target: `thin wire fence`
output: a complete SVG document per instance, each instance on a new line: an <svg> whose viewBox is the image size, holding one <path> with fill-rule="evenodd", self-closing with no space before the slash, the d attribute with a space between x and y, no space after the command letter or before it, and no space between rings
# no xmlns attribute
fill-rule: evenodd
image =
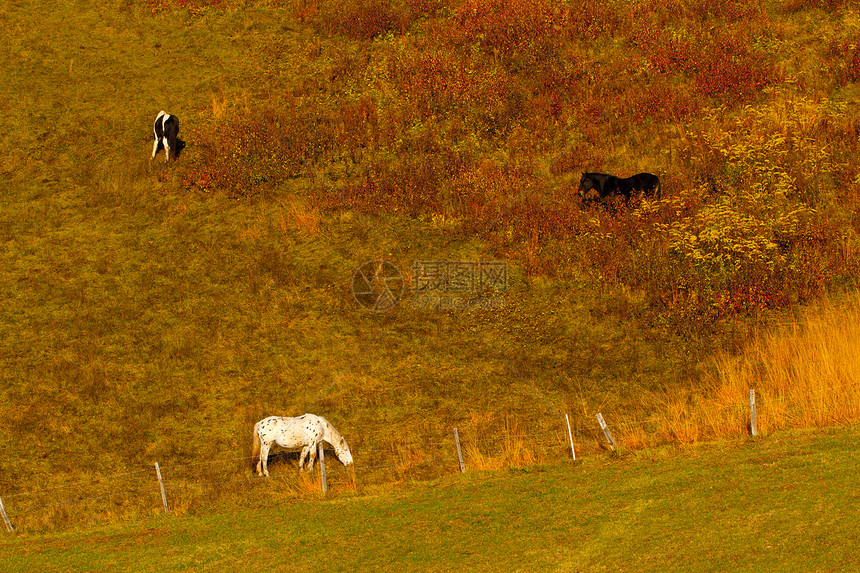
<svg viewBox="0 0 860 573"><path fill-rule="evenodd" d="M626 418L616 412L603 414L614 438L603 431L593 415L554 416L530 428L525 421L506 419L504 426L483 425L473 419L461 418L451 425L451 436L429 436L411 441L393 441L389 432L362 432L352 443L355 465L343 467L330 452L324 465L316 461L321 475L296 472L297 450L284 450L271 454L268 463L273 478L258 477L252 470L252 456L233 456L199 462L162 465L159 472L154 466L108 474L98 474L63 484L4 494L0 498L0 510L7 530L35 530L104 517L110 519L118 515L155 514L168 510L182 512L216 504L225 493L247 500L250 492L262 493L265 500L274 496L302 498L311 495L325 495L324 487L355 493L365 487L451 475L465 468L485 469L546 463L604 451L686 441L682 420L679 428L670 429L665 416L642 419ZM710 413L716 424L696 422L695 435L719 435L727 424L733 425L736 433L748 432L756 426L751 405L740 400ZM808 410L798 407L781 410L788 415L808 416ZM773 397L763 400L759 397L758 415ZM853 385L849 383L834 385L836 391ZM391 446L381 446L388 439Z"/></svg>

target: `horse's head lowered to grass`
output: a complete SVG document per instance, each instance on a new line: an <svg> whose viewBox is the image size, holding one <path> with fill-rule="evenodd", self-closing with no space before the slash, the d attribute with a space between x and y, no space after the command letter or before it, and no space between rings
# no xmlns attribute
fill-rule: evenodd
<svg viewBox="0 0 860 573"><path fill-rule="evenodd" d="M256 423L254 427L253 440L252 464L256 469L258 475L268 476L267 462L270 449L273 444L286 448L302 448L299 464L300 471L313 469L319 443L325 441L332 445L339 460L347 467L353 463L352 455L346 440L325 418L311 414L305 414L298 417L283 417L271 416ZM306 459L309 463L305 469Z"/></svg>

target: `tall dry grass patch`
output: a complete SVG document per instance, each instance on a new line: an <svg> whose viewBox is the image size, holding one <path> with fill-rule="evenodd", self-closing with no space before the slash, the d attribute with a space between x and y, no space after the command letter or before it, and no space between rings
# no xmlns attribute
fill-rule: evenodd
<svg viewBox="0 0 860 573"><path fill-rule="evenodd" d="M311 235L315 235L319 233L319 226L321 217L320 212L318 207L311 207L305 204L305 202L295 198L291 198L285 201L278 201L279 209L278 223L282 231L286 232L287 228L291 226L304 231Z"/></svg>
<svg viewBox="0 0 860 573"><path fill-rule="evenodd" d="M469 441L465 442L462 450L467 468L481 470L496 470L504 468L522 468L545 462L547 458L536 445L536 436L511 415L507 415L502 419L491 413L478 413L472 412L470 422Z"/></svg>
<svg viewBox="0 0 860 573"><path fill-rule="evenodd" d="M662 392L641 392L641 413L652 412L643 418L636 415L624 416L622 412L613 413L609 421L617 445L626 450L642 449L668 443L687 444L710 440L733 439L751 435L750 389L755 390L757 431L761 434L782 430L851 425L860 421L860 294L839 302L825 301L806 307L796 321L784 324L758 335L738 353L720 352L704 367L708 373L702 383L695 386L669 386Z"/></svg>
<svg viewBox="0 0 860 573"><path fill-rule="evenodd" d="M825 301L808 308L799 321L762 336L747 348L742 357L719 356L715 362L719 382L717 388L756 388L759 428L765 431L787 428L802 428L855 423L860 417L860 296L856 295L840 305Z"/></svg>
<svg viewBox="0 0 860 573"><path fill-rule="evenodd" d="M755 389L757 427L759 432L766 433L781 429L819 427L853 424L860 420L860 294L838 304L826 301L808 307L797 321L760 335L739 354L722 353L713 358L711 375L702 389L695 391L679 389L668 390L655 409L661 412L653 420L662 441L689 443L705 439L725 439L748 435L750 420L749 390Z"/></svg>

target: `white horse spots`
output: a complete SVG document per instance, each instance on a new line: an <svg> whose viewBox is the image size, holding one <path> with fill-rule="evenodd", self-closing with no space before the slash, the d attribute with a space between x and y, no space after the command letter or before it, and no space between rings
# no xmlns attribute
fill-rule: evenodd
<svg viewBox="0 0 860 573"><path fill-rule="evenodd" d="M253 464L258 475L269 476L267 465L268 454L273 443L283 448L302 448L299 464L299 470L312 470L315 461L318 443L325 441L332 445L339 460L346 466L351 465L353 461L347 442L325 418L311 414L305 414L297 418L272 416L257 422L254 427L253 444ZM309 460L308 468L304 468L306 460Z"/></svg>

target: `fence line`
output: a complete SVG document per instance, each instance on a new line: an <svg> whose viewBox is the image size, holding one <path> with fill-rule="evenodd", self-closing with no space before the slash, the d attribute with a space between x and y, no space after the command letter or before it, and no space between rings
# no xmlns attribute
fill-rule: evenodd
<svg viewBox="0 0 860 573"><path fill-rule="evenodd" d="M175 471L180 470L199 470L201 466L211 467L217 464L225 465L239 461L251 461L255 456L232 456L204 462L184 463L162 466L156 461L155 468L155 479L151 479L152 487L130 488L103 494L78 497L36 505L24 505L16 507L17 515L28 515L38 510L130 496L150 495L156 498L160 495L164 510L168 511L168 493L187 489L229 484L244 483L248 484L264 482L266 478L254 476L249 476L237 479L220 479L176 484L170 482L170 473L163 475L161 470ZM436 465L442 462L460 459L461 472L465 469L465 462L471 455L468 450L459 454L435 455L412 460L405 459L395 462L357 466L349 469L335 466L326 469L329 474L337 474L348 471L364 473L394 468L405 470L421 465ZM131 476L152 475L152 467L145 469L98 475L91 479L76 481L40 489L18 492L6 496L6 499L48 494L84 484L91 488L112 488L116 486L116 480ZM546 445L557 447L561 445L548 440L535 440L527 433L519 433L514 435L501 437L484 437L480 440L466 440L460 444L472 447L472 442L491 445L512 440L528 440L531 445ZM406 443L407 447L451 447L453 442L422 441L422 442ZM398 455L398 448L372 448L361 453L381 453ZM486 455L497 455L501 452L494 452ZM284 450L288 452L299 450Z"/></svg>
<svg viewBox="0 0 860 573"><path fill-rule="evenodd" d="M30 505L19 507L19 511L27 512L47 508L142 494L154 495L159 493L161 487L126 489L101 495L82 497L38 505ZM114 484L98 483L99 478L110 480L133 475L151 474L152 468L103 475L93 480L80 480L56 486L6 495L6 499L54 492L87 482L93 487L109 487ZM357 466L351 471L366 472L382 469L401 468L420 465L433 464L449 460L455 460L459 457L453 453L449 455L441 455L412 460L406 460L382 464ZM231 483L250 483L267 479L262 477L252 476L246 478L188 483L177 485L170 483L169 479L164 479L164 490L168 491ZM218 463L226 463L244 460L252 460L253 456L223 458L200 463L178 464L160 467L167 470L186 469L194 469L201 465L211 466ZM516 434L516 435L480 440L481 444L493 444L514 439L530 439L530 434ZM547 440L532 440L529 445L540 445L553 448L564 448L568 445ZM351 470L335 466L327 469L330 474ZM579 439L573 442L579 445L597 442L596 441ZM501 455L504 451L489 451L482 455ZM472 446L472 441L466 440L460 444ZM467 449L462 455L467 459L470 455ZM436 442L439 446L447 445L443 442Z"/></svg>
<svg viewBox="0 0 860 573"><path fill-rule="evenodd" d="M242 457L236 457L222 458L203 462L183 463L168 465L162 465L161 469L175 469L177 468L207 465L211 465L228 462L235 462L245 460L252 460L255 456L244 456Z"/></svg>
<svg viewBox="0 0 860 573"><path fill-rule="evenodd" d="M465 471L474 455L493 457L502 456L509 452L505 447L512 442L523 441L531 451L565 451L576 461L576 448L582 449L590 445L603 449L607 443L613 452L617 448L609 428L620 430L624 436L624 429L638 428L645 433L645 427L658 422L650 420L615 419L611 414L605 419L598 411L596 423L584 416L571 421L567 413L555 420L549 431L543 431L539 436L525 431L501 435L476 428L474 419L459 418L457 422L466 422L467 431L461 435L460 426L453 427L453 435L445 441L400 442L389 448L373 447L360 450L365 460L380 458L383 463L354 466L348 468L335 465L325 468L326 476L320 475L321 483L326 490L328 480L345 472L364 474L394 469L401 473L420 466L435 466L455 459L450 471ZM152 468L97 475L91 478L40 489L7 494L0 498L0 512L9 533L14 532L14 519L23 520L37 510L129 496L151 495L156 497L160 491L164 511L169 512L169 493L198 488L241 483L251 485L266 482L267 478L252 475L239 478L215 479L170 483L178 477L169 472L191 470L201 477L207 473L203 466L210 468L220 463L222 467L239 462L252 460L256 456L234 456L205 461L162 466L155 462L155 477ZM90 488L106 487L115 488L117 483L104 483L113 480L146 475L150 485L92 496L69 499L36 505L17 505L17 501L29 496L56 494L61 490L85 484ZM749 407L748 430L757 435L755 389L750 389L749 399L720 409L715 416L720 416L727 412L738 414ZM409 449L440 449L439 454L407 459L403 455ZM677 432L651 430L647 435L677 438ZM356 443L360 444L370 435L383 436L386 432L376 432L372 434L362 434ZM697 425L701 428L716 429L724 424ZM403 456L402 460L391 461L384 460L392 456ZM320 452L320 470L324 467L324 453ZM849 384L840 384L833 387L841 389ZM10 515L9 500L14 503ZM284 452L298 452L293 448ZM162 476L162 469L170 471Z"/></svg>
<svg viewBox="0 0 860 573"><path fill-rule="evenodd" d="M101 479L103 473L99 477L88 480L80 480L60 485L47 487L42 489L13 493L6 496L8 498L30 495L37 493L42 493L49 491L66 488L82 484L83 483L89 481L94 482L90 484L93 485L96 479ZM152 470L145 469L143 470L137 470L126 472L115 473L107 474L108 478L123 477L131 475L147 473Z"/></svg>
<svg viewBox="0 0 860 573"><path fill-rule="evenodd" d="M253 481L263 481L269 479L264 476L251 476L249 477L231 480L225 480L205 482L192 483L176 485L165 485L165 490L175 490L214 485L221 485L229 483L238 483L245 482L249 483Z"/></svg>
<svg viewBox="0 0 860 573"><path fill-rule="evenodd" d="M157 493L158 489L154 489L150 490L127 490L119 493L88 497L34 506L29 506L25 508L29 511L51 507L76 504L88 501L108 499L132 494L153 493Z"/></svg>

